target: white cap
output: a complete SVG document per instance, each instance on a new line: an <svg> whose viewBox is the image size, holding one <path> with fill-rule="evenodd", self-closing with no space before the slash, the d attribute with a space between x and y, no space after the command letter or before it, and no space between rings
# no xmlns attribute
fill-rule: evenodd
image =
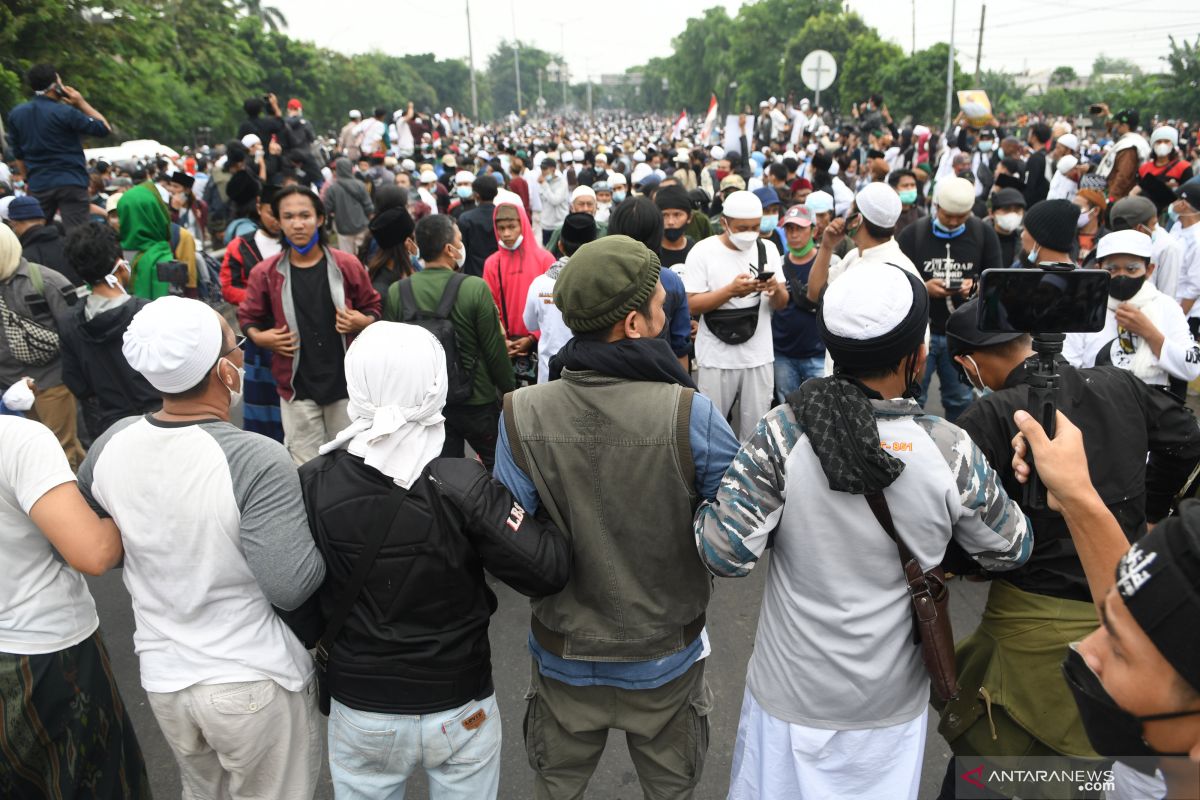
<svg viewBox="0 0 1200 800"><path fill-rule="evenodd" d="M711 148L710 153L711 157L715 160L720 160L726 157L725 151L721 146L717 145Z"/></svg>
<svg viewBox="0 0 1200 800"><path fill-rule="evenodd" d="M881 182L873 182L864 187L855 197L855 205L865 219L882 228L892 228L896 223L902 210L902 203L896 191L886 184Z"/></svg>
<svg viewBox="0 0 1200 800"><path fill-rule="evenodd" d="M428 169L421 172L419 178L419 182L423 184L428 183L437 183L437 175L433 169Z"/></svg>
<svg viewBox="0 0 1200 800"><path fill-rule="evenodd" d="M1077 152L1079 148L1079 141L1077 136L1072 133L1066 133L1056 139L1056 144L1064 146L1071 152Z"/></svg>
<svg viewBox="0 0 1200 800"><path fill-rule="evenodd" d="M600 152L595 155L595 162L599 163L600 162L608 163L608 157L604 152Z"/></svg>
<svg viewBox="0 0 1200 800"><path fill-rule="evenodd" d="M362 115L360 111L356 109L349 110L349 117L352 119L361 119Z"/></svg>
<svg viewBox="0 0 1200 800"><path fill-rule="evenodd" d="M480 160L486 161L490 160L490 155L486 150L482 150L477 151L474 157Z"/></svg>
<svg viewBox="0 0 1200 800"><path fill-rule="evenodd" d="M469 184L474 182L476 176L471 172L463 170L456 173L454 177L454 184Z"/></svg>
<svg viewBox="0 0 1200 800"><path fill-rule="evenodd" d="M761 200L750 191L740 190L732 193L724 200L722 210L724 216L733 219L749 219L763 217L763 208Z"/></svg>
<svg viewBox="0 0 1200 800"><path fill-rule="evenodd" d="M770 105L775 105L777 102L777 98L774 96L770 96L767 102Z"/></svg>
<svg viewBox="0 0 1200 800"><path fill-rule="evenodd" d="M573 162L574 158L573 152L570 150L563 150L560 156L561 162L566 163Z"/></svg>
<svg viewBox="0 0 1200 800"><path fill-rule="evenodd" d="M632 172L630 179L635 185L640 183L646 177L653 173L653 170L648 163L643 161L637 163Z"/></svg>
<svg viewBox="0 0 1200 800"><path fill-rule="evenodd" d="M834 205L833 197L829 193L822 191L813 191L805 198L804 207L814 214L821 213L827 213L833 211Z"/></svg>
<svg viewBox="0 0 1200 800"><path fill-rule="evenodd" d="M1169 141L1175 149L1178 147L1179 134L1177 129L1171 126L1162 126L1155 129L1150 138L1152 144L1157 141Z"/></svg>
<svg viewBox="0 0 1200 800"><path fill-rule="evenodd" d="M415 171L416 167L415 162L410 158L404 158L400 163L401 168L406 172L410 172Z"/></svg>
<svg viewBox="0 0 1200 800"><path fill-rule="evenodd" d="M1152 241L1149 235L1132 229L1126 229L1109 233L1099 240L1096 247L1096 258L1101 259L1114 254L1129 254L1148 259L1152 257Z"/></svg>
<svg viewBox="0 0 1200 800"><path fill-rule="evenodd" d="M768 107L769 103L767 100L762 100L764 101L760 101L759 107L764 108Z"/></svg>
<svg viewBox="0 0 1200 800"><path fill-rule="evenodd" d="M627 186L627 179L621 172L614 172L609 175L608 182L612 187L623 186Z"/></svg>
<svg viewBox="0 0 1200 800"><path fill-rule="evenodd" d="M241 142L246 149L249 149L255 145L261 145L262 143L260 137L252 132L242 137Z"/></svg>
<svg viewBox="0 0 1200 800"><path fill-rule="evenodd" d="M1064 175L1077 166L1079 162L1078 158L1072 155L1066 155L1057 162L1056 170L1058 174Z"/></svg>
<svg viewBox="0 0 1200 800"><path fill-rule="evenodd" d="M8 220L8 206L15 200L15 196L10 195L0 199L0 220Z"/></svg>
<svg viewBox="0 0 1200 800"><path fill-rule="evenodd" d="M194 388L214 366L222 349L223 339L219 316L215 310L201 301L175 296L166 296L149 303L135 314L124 334L122 351L128 363L154 387L165 394L176 394Z"/></svg>
<svg viewBox="0 0 1200 800"><path fill-rule="evenodd" d="M572 155L573 160L581 162L584 160L584 152L580 149L577 148L573 150Z"/></svg>
<svg viewBox="0 0 1200 800"><path fill-rule="evenodd" d="M811 104L808 98L803 98L800 102L800 108L809 108Z"/></svg>
<svg viewBox="0 0 1200 800"><path fill-rule="evenodd" d="M673 160L677 163L686 164L690 162L690 157L688 151L684 149L678 149Z"/></svg>
<svg viewBox="0 0 1200 800"><path fill-rule="evenodd" d="M894 331L902 325L909 316L915 298L912 284L902 269L886 264L864 264L853 269L845 271L837 281L831 283L822 300L822 317L826 330L835 336L860 341L877 339Z"/></svg>
<svg viewBox="0 0 1200 800"><path fill-rule="evenodd" d="M572 202L581 197L589 197L594 200L596 198L596 194L592 187L585 185L578 185L572 192L570 196L570 201Z"/></svg>
<svg viewBox="0 0 1200 800"><path fill-rule="evenodd" d="M632 160L635 162L644 162L646 159L646 155L642 150L638 149L633 153Z"/></svg>
<svg viewBox="0 0 1200 800"><path fill-rule="evenodd" d="M937 185L934 198L937 206L951 214L961 214L969 212L974 205L975 195L974 185L964 178L955 176L942 179Z"/></svg>

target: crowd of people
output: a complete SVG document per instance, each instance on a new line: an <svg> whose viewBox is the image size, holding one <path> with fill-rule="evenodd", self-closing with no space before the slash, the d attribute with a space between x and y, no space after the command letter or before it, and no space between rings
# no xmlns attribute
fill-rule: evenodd
<svg viewBox="0 0 1200 800"><path fill-rule="evenodd" d="M108 122L48 64L28 71L32 99L9 112L7 163L0 170L0 509L8 560L0 595L0 790L8 796L149 797L146 767L109 663L84 574L120 567L133 605L141 681L189 797L312 798L324 758L318 713L328 714L328 762L337 798L396 798L422 769L435 799L498 796L501 734L487 627L497 604L483 570L530 598L531 679L522 729L538 799L582 797L613 729L623 731L645 797L690 798L701 783L713 710L706 611L717 579L746 576L771 551L729 777L731 798L918 797L930 705L955 756L1111 772L1108 798L1190 798L1200 792L1200 506L1190 499L1200 456L1200 428L1185 400L1200 371L1200 184L1194 128L1102 107L1094 128L1034 116L1010 126L958 117L949 132L893 117L882 97L869 97L845 121L792 97L731 118L726 130L617 113L483 124L454 111L352 110L337 135L319 136L298 99L250 98L235 138L223 145L140 162L87 162L79 138L108 136ZM988 269L1107 272L1103 328L1066 334L1056 369L1058 417L1052 437L1032 415L1036 356L1030 332L986 328L977 288ZM918 622L949 576L990 582L983 620L952 652ZM1027 787L1005 778L979 796L1022 797ZM931 651L954 677L931 694ZM1098 797L1066 778L1053 797ZM1049 503L1022 491L1036 468ZM962 788L951 758L940 797Z"/></svg>

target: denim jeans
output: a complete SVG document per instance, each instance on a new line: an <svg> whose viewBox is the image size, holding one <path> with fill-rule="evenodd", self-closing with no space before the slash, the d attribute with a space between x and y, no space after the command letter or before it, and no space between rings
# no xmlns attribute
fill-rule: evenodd
<svg viewBox="0 0 1200 800"><path fill-rule="evenodd" d="M798 388L806 379L823 377L826 357L822 356L807 358L792 358L776 354L774 364L775 399L779 403L785 403L787 396Z"/></svg>
<svg viewBox="0 0 1200 800"><path fill-rule="evenodd" d="M924 377L921 383L921 393L920 402L923 407L927 400L932 376L935 370L938 375L945 419L952 422L967 409L973 400L971 388L961 382L956 365L948 350L947 337L943 334L932 334Z"/></svg>
<svg viewBox="0 0 1200 800"><path fill-rule="evenodd" d="M358 711L331 699L328 732L330 767L336 800L401 800L404 796L408 777L419 767L428 774L430 800L494 800L498 794L501 747L501 719L494 694L481 701L473 701L456 709L424 715L398 715Z"/></svg>

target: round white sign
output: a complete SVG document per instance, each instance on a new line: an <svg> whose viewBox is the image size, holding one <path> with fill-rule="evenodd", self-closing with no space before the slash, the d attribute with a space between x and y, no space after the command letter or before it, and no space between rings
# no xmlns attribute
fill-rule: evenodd
<svg viewBox="0 0 1200 800"><path fill-rule="evenodd" d="M800 73L805 86L811 90L819 92L829 88L835 79L837 74L836 62L832 54L824 50L814 50L805 57L801 65Z"/></svg>

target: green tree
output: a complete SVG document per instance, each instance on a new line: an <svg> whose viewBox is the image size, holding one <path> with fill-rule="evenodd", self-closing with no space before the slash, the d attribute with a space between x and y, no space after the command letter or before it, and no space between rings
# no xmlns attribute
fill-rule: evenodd
<svg viewBox="0 0 1200 800"><path fill-rule="evenodd" d="M516 72L514 66L514 43L504 39L488 60L488 73L491 85L492 109L495 116L504 116L513 111L519 112L516 91ZM518 40L516 44L520 67L522 103L525 109L533 108L537 95L537 70L545 70L549 64L558 59L550 53L523 43ZM553 102L551 97L547 96L548 102Z"/></svg>
<svg viewBox="0 0 1200 800"><path fill-rule="evenodd" d="M724 110L728 102L727 87L736 77L730 58L730 38L733 22L722 6L706 9L703 16L688 19L683 31L672 40L673 55L667 62L663 77L669 81L669 107L706 107L711 94L715 93ZM642 92L650 91L647 86L643 85Z"/></svg>
<svg viewBox="0 0 1200 800"><path fill-rule="evenodd" d="M831 53L839 65L845 64L847 54L853 44L868 31L872 31L856 13L844 13L827 11L808 18L804 25L788 40L783 53L784 57L780 70L780 83L785 86L803 89L800 67L806 55L815 49L823 49ZM843 90L844 77L838 76L830 88L822 92L822 107L848 110L851 103L866 98L854 96Z"/></svg>
<svg viewBox="0 0 1200 800"><path fill-rule="evenodd" d="M277 32L287 27L287 19L277 7L265 5L259 0L241 0L240 7L242 11L248 18L258 21L263 28L272 32Z"/></svg>
<svg viewBox="0 0 1200 800"><path fill-rule="evenodd" d="M928 48L887 64L881 72L880 78L884 99L897 125L906 115L914 122L939 125L944 116L946 101L945 79L949 50L948 43L937 43ZM961 69L956 60L954 67L954 84L956 89L969 86L971 78Z"/></svg>
<svg viewBox="0 0 1200 800"><path fill-rule="evenodd" d="M808 18L821 13L837 13L842 5L838 0L760 0L742 6L730 27L729 38L732 70L739 83L737 98L740 103L755 103L771 95L785 97L788 89L796 87L780 83L780 75L785 47L792 32L802 29Z"/></svg>
<svg viewBox="0 0 1200 800"><path fill-rule="evenodd" d="M986 91L991 102L995 114L1016 114L1028 107L1024 90L1018 87L1014 76L1000 71L989 70L982 72L979 88Z"/></svg>
<svg viewBox="0 0 1200 800"><path fill-rule="evenodd" d="M1161 87L1159 97L1161 112L1168 116L1193 120L1200 118L1200 36L1193 42L1183 41L1178 43L1172 35L1170 39L1170 53L1162 58L1167 64L1171 73L1159 82Z"/></svg>
<svg viewBox="0 0 1200 800"><path fill-rule="evenodd" d="M1069 66L1059 66L1052 71L1047 83L1047 89L1057 86L1060 87L1078 80L1078 75L1075 69Z"/></svg>
<svg viewBox="0 0 1200 800"><path fill-rule="evenodd" d="M1136 77L1142 75L1142 70L1130 59L1118 57L1110 57L1100 53L1094 61L1091 74L1095 76L1106 74L1127 75Z"/></svg>
<svg viewBox="0 0 1200 800"><path fill-rule="evenodd" d="M882 40L873 29L869 29L854 39L839 66L839 73L836 80L843 96L852 100L865 98L882 87L882 75L886 65L904 59L906 54L898 45Z"/></svg>

